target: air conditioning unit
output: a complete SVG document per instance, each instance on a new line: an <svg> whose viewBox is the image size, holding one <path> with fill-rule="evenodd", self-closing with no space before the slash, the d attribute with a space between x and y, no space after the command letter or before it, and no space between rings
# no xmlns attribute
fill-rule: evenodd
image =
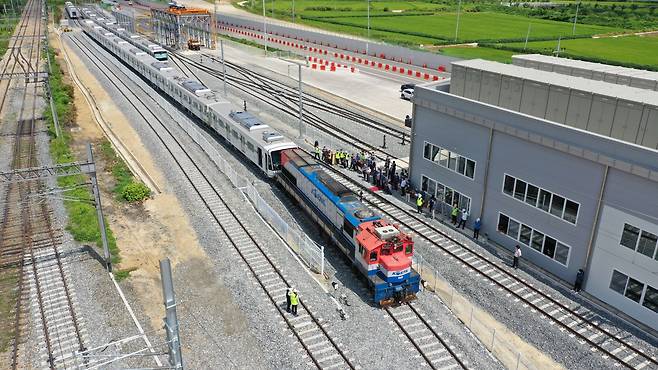
<svg viewBox="0 0 658 370"><path fill-rule="evenodd" d="M396 236L400 233L398 229L391 225L387 225L389 226L386 226L375 228L375 231L378 237L383 240L388 240Z"/></svg>

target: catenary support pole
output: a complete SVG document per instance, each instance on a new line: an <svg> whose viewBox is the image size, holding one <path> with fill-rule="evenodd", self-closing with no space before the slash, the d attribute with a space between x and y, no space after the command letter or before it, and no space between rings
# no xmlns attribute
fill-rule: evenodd
<svg viewBox="0 0 658 370"><path fill-rule="evenodd" d="M456 27L455 36L455 40L456 42L458 38L459 26L460 18L461 4L461 0L459 0L458 6L457 17Z"/></svg>
<svg viewBox="0 0 658 370"><path fill-rule="evenodd" d="M267 34L267 21L265 7L265 0L262 0L263 20L263 37L265 53L265 56L267 56L268 45Z"/></svg>
<svg viewBox="0 0 658 370"><path fill-rule="evenodd" d="M367 0L367 30L366 49L366 55L369 55L369 49L370 29L370 0Z"/></svg>
<svg viewBox="0 0 658 370"><path fill-rule="evenodd" d="M224 96L227 96L227 92L226 73L226 67L224 57L224 55L223 40L220 40L221 60L222 64L222 68L223 74L222 73L223 83L223 88Z"/></svg>
<svg viewBox="0 0 658 370"><path fill-rule="evenodd" d="M98 223L100 231L105 261L108 272L112 271L111 257L106 233L106 227L102 211L102 207L99 189L97 181L95 169L90 175L95 208L96 208ZM91 144L87 144L88 163L94 163L93 154Z"/></svg>
<svg viewBox="0 0 658 370"><path fill-rule="evenodd" d="M299 103L299 137L300 139L304 137L305 132L303 120L303 101L302 78L302 65L298 63L298 81Z"/></svg>
<svg viewBox="0 0 658 370"><path fill-rule="evenodd" d="M579 11L580 1L579 2L577 5L576 13L575 14L573 26L572 31L572 35L575 35L575 33L577 21Z"/></svg>
<svg viewBox="0 0 658 370"><path fill-rule="evenodd" d="M169 349L169 364L175 369L183 369L183 366L178 323L171 267L170 260L167 258L159 260L163 292L165 311L165 318L164 318L167 341Z"/></svg>
<svg viewBox="0 0 658 370"><path fill-rule="evenodd" d="M524 45L524 50L526 50L528 42L529 37L531 30L531 23L529 23L528 29Z"/></svg>

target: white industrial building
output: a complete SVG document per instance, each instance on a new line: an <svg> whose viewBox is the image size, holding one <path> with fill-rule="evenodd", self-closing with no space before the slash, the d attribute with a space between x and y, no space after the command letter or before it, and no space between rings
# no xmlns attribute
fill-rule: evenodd
<svg viewBox="0 0 658 370"><path fill-rule="evenodd" d="M451 81L418 86L415 91L410 168L411 182L448 206L456 203L470 211L472 220L482 217L482 231L493 241L511 250L517 245L521 246L524 258L562 279L572 282L579 268L586 270L584 290L648 326L658 330L658 93L658 73L537 55L514 56L514 65L478 60L453 62Z"/></svg>

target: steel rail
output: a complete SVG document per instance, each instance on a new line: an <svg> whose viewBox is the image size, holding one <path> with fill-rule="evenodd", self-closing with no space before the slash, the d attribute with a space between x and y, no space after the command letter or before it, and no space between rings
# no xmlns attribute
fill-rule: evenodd
<svg viewBox="0 0 658 370"><path fill-rule="evenodd" d="M395 138L401 139L403 134L408 136L409 132L402 129L383 125L375 119L353 111L311 94L305 92L304 97L304 103L324 111L344 118L348 118L354 122L390 135ZM269 77L262 73L256 72L245 67L225 60L227 66L241 73L245 73L252 76L258 76L262 83L266 83L274 89L278 89L286 94L287 98L293 100L293 104L297 104L299 96L297 90L273 78ZM202 55L217 63L222 61L215 56L204 52ZM210 69L214 75L221 77L221 72Z"/></svg>
<svg viewBox="0 0 658 370"><path fill-rule="evenodd" d="M401 307L408 307L415 316L424 326L441 344L462 369L467 369L466 365L459 357L455 351L451 349L447 342L441 336L417 310L411 303L407 302ZM402 332L431 368L436 370L437 368L426 352L421 347L421 346L403 324L395 315L392 311L394 309L388 306L385 310Z"/></svg>
<svg viewBox="0 0 658 370"><path fill-rule="evenodd" d="M230 207L228 203L215 187L193 158L189 154L180 140L149 106L145 104L115 72L76 37L71 37L78 41L75 46L106 75L110 81L122 94L149 126L195 191L213 218L233 247L238 253L249 269L255 279L261 287L304 349L318 368L322 368L315 353L307 346L291 321L285 314L278 303L266 288L264 283L246 257L238 246L239 242L234 238L219 217L212 209L206 196L202 194L198 184L191 178L191 174L174 154L170 143L168 146L166 136L182 151L189 162L211 190L216 197L224 206L233 219L232 221L237 223L253 244L260 252L281 281L287 286L291 286L281 271L258 243L254 236ZM321 323L304 302L300 299L300 304L309 317L326 338L345 363L351 369L357 368L338 345ZM142 107L156 120L164 132L159 131L138 106L137 101L141 103ZM165 108L150 95L141 85L135 84L137 88L147 95L157 105L161 107L163 111L167 112ZM177 120L170 116L171 120L180 125ZM121 61L120 62L132 70L130 66ZM127 94L129 93L136 99L131 99ZM101 64L107 71L102 71ZM124 76L128 77L125 72L121 71ZM99 45L102 49L107 50L103 46ZM142 78L142 74L136 73Z"/></svg>
<svg viewBox="0 0 658 370"><path fill-rule="evenodd" d="M321 118L314 113L310 112L306 112L304 116L304 122L327 134L338 138L345 143L363 151L376 153L376 157L383 160L387 157L392 158L396 158L396 156L380 147L371 144L366 141L351 134L345 130ZM298 111L296 106L289 102L283 101L281 97L276 94L272 96L265 95L268 90L268 86L257 82L245 83L236 82L235 80L227 76L227 80L230 85L238 89L245 87L251 88L248 93L274 108L294 117L298 118ZM179 58L183 60L188 58L182 55L174 54ZM339 132L343 137L337 136Z"/></svg>
<svg viewBox="0 0 658 370"><path fill-rule="evenodd" d="M407 209L387 200L386 198L329 165L322 163L324 167L336 174L354 186L375 199L375 201L364 195L364 200L392 220L406 227L431 244L443 251L500 288L542 314L564 329L616 361L620 364L629 368L635 368L617 353L603 347L603 343L608 340L616 342L651 364L658 365L658 360L636 348L630 343L616 336L606 329L601 327L550 295L534 287L530 283L519 278L501 266L492 262L472 248L454 238L428 222L418 217ZM584 335L570 325L566 324L540 306L492 276L494 272L485 273L484 268L475 266L478 262L494 270L505 277L533 293L532 298L537 295L574 317L583 324L589 325L595 331L599 331L606 339L598 343L591 339L591 335ZM423 233L416 231L422 227L426 228L443 237L468 254L460 256L458 251L450 250L447 246L425 237ZM393 208L411 219L407 221L401 219L400 215L393 215L391 210L385 210L380 203ZM413 227L410 222L418 222L421 226ZM469 260L471 256L476 258Z"/></svg>

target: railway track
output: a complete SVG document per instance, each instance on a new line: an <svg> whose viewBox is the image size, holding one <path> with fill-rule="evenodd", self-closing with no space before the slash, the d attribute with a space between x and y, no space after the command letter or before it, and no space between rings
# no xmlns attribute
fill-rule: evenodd
<svg viewBox="0 0 658 370"><path fill-rule="evenodd" d="M9 183L6 189L2 222L0 229L0 273L3 278L0 293L14 300L11 351L11 362L9 366L13 369L29 367L36 363L40 368L72 367L79 361L74 354L84 349L85 332L76 315L76 299L70 288L66 262L62 259L59 247L63 234L52 225L52 212L45 198L38 195L46 189L43 181L29 181L20 183ZM39 104L40 87L36 82L14 78L17 65L25 73L39 73L41 66L41 41L44 29L41 18L43 3L39 0L31 0L26 4L8 57L2 71L9 79L3 92L0 108L6 118L12 108L7 105L10 85L15 82L15 91L21 91L18 118L5 120L6 125L15 124L14 146L11 167L15 169L34 167L38 165L36 141ZM35 324L39 337L35 339L39 344L36 352L21 354L21 346L26 337L30 321ZM23 55L21 49L29 49L28 55ZM12 62L11 72L7 72Z"/></svg>
<svg viewBox="0 0 658 370"><path fill-rule="evenodd" d="M411 304L406 304L399 307L393 308L388 308L385 310L392 320L429 366L431 369L442 369L444 370L458 368L467 369L466 365L452 347L443 339L438 331L432 326L427 318L423 315ZM198 77L188 66L184 66L188 73L198 79ZM179 69L183 67L178 63L174 62Z"/></svg>
<svg viewBox="0 0 658 370"><path fill-rule="evenodd" d="M298 98L287 99L276 81L270 80L265 76L238 66L232 65L244 77L240 78L227 74L227 84L245 92L278 110L298 119ZM324 133L337 138L344 142L347 146L351 146L361 151L373 153L382 160L388 157L394 158L398 157L388 150L376 145L371 144L366 140L351 133L334 123L321 117L317 113L304 109L304 123L311 126ZM170 50L170 59L182 72L190 74L201 81L197 74L191 70L190 65L216 78L221 80L222 75L213 69L199 63L188 57ZM394 136L377 125L364 128L371 135L387 134L389 138L402 138L401 134ZM405 163L405 160L397 159L401 163ZM177 58L184 63L176 62ZM325 102L321 103L316 104L331 104ZM306 99L303 104L308 105ZM406 133L406 137L408 140L408 133Z"/></svg>
<svg viewBox="0 0 658 370"><path fill-rule="evenodd" d="M221 231L224 241L233 247L249 270L252 276L303 348L308 354L314 366L321 369L338 368L356 368L353 362L341 348L339 343L323 325L322 320L301 300L297 316L288 315L282 305L287 287L292 286L285 277L283 272L256 239L254 231L242 217L232 210L222 189L212 183L189 153L189 147L183 144L180 138L181 132L194 142L212 162L205 145L188 132L194 128L185 127L170 115L168 121L176 123L180 129L175 132L163 121L162 116L168 116L166 109L152 97L153 92L146 90L138 84L126 84L124 80L134 78L122 70L119 75L111 66L112 62L104 54L102 47L97 45L93 51L88 45L95 44L89 37L71 36L75 45L83 55L96 65L141 116L164 147L203 203L212 221ZM142 101L149 99L162 111L158 113ZM137 96L136 89L150 98Z"/></svg>
<svg viewBox="0 0 658 370"><path fill-rule="evenodd" d="M581 344L590 346L591 350L600 352L604 358L608 358L623 366L631 369L658 368L657 354L644 352L623 338L623 333L614 332L602 326L602 320L596 320L597 315L583 307L572 307L573 302L564 302L516 275L507 265L488 257L471 247L455 239L411 210L411 206L401 206L382 195L373 191L367 186L330 166L326 166L333 177L356 193L363 191L364 201L372 208L394 222L399 223L405 232L413 232L416 236L462 264L468 269L477 273L509 298L536 311L571 337L577 337Z"/></svg>
<svg viewBox="0 0 658 370"><path fill-rule="evenodd" d="M386 308L386 311L396 325L415 348L426 362L430 368L435 369L447 370L452 369L467 369L467 363L461 360L461 355L456 352L426 318L415 307L414 302L409 302L398 307L392 308L393 307Z"/></svg>

